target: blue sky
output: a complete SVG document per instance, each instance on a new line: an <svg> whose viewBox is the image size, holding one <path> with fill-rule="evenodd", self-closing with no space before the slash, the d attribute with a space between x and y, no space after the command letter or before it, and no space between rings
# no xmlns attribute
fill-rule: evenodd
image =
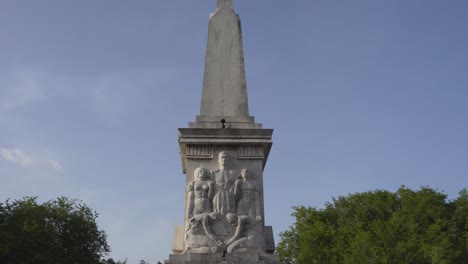
<svg viewBox="0 0 468 264"><path fill-rule="evenodd" d="M184 176L181 169L176 129L185 126L199 113L208 17L215 7L215 0L142 0L138 1L84 0L4 0L0 4L0 199L40 196L41 201L63 196L81 199L100 214L99 225L107 232L113 258L127 258L132 264L143 258L153 263L166 259L170 251L174 227L183 223ZM342 1L318 0L273 1L269 0L239 1L234 3L242 21L250 112L267 128L274 128L274 144L264 173L266 221L278 234L293 223L291 205L321 206L333 197L375 189L396 190L401 184L413 188L429 186L444 192L453 200L468 181L468 4L465 0L440 1L430 0L376 0Z"/></svg>

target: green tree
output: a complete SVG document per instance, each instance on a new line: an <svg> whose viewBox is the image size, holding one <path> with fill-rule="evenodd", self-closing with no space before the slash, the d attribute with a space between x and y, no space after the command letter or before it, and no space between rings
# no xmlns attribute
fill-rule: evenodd
<svg viewBox="0 0 468 264"><path fill-rule="evenodd" d="M77 264L110 263L111 259L105 260L104 257L109 253L110 249L107 243L105 231L99 230L96 223L97 213L79 201L62 197L43 203L38 203L36 198L26 198L0 203L0 263L9 264L59 264L72 263Z"/></svg>
<svg viewBox="0 0 468 264"><path fill-rule="evenodd" d="M394 193L382 190L354 194L334 199L322 209L306 207L294 207L293 217L297 220L289 229L281 234L281 241L276 249L285 263L308 264L314 263L333 264L353 264L357 263L388 264L443 264L447 263L460 264L465 263L468 258L468 192L464 189L455 201L447 201L446 195L430 188L426 187L416 191L403 187Z"/></svg>
<svg viewBox="0 0 468 264"><path fill-rule="evenodd" d="M127 260L126 259L123 261L120 260L116 262L116 261L111 258L110 259L102 260L100 264L127 264Z"/></svg>

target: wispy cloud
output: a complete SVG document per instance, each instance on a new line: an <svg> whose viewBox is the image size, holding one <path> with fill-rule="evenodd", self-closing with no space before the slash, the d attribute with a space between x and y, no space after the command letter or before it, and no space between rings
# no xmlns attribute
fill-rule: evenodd
<svg viewBox="0 0 468 264"><path fill-rule="evenodd" d="M50 169L57 172L63 172L63 167L58 161L51 159L47 159L34 156L19 148L5 148L0 146L0 158L5 161L17 164L23 167L30 168L45 168Z"/></svg>

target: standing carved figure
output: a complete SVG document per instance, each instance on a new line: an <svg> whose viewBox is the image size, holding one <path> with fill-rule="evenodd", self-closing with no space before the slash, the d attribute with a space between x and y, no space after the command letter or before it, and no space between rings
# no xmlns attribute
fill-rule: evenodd
<svg viewBox="0 0 468 264"><path fill-rule="evenodd" d="M261 213L259 197L256 187L256 183L255 179L252 179L250 171L247 169L241 169L241 179L236 180L234 190L234 194L237 204L237 215L248 215L252 219L254 219L258 222L262 221L262 217Z"/></svg>
<svg viewBox="0 0 468 264"><path fill-rule="evenodd" d="M215 184L215 194L213 198L213 211L221 214L225 216L228 213L234 213L236 209L234 196L233 193L233 185L235 176L233 172L229 170L229 157L226 152L221 151L218 156L219 169L212 171L213 176Z"/></svg>
<svg viewBox="0 0 468 264"><path fill-rule="evenodd" d="M208 214L212 211L211 200L213 196L214 188L214 184L209 178L205 169L200 167L195 170L194 176L195 180L190 183L187 188L189 195L189 200L187 212L187 218L189 221L196 216L200 214Z"/></svg>

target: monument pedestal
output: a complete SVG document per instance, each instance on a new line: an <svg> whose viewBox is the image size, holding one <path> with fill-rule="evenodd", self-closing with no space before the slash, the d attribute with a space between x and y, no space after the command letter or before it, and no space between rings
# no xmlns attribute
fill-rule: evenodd
<svg viewBox="0 0 468 264"><path fill-rule="evenodd" d="M280 264L279 259L277 255L270 254L256 253L225 253L227 254L219 253L205 253L195 254L188 253L190 254L170 255L169 260L165 261L165 264Z"/></svg>
<svg viewBox="0 0 468 264"><path fill-rule="evenodd" d="M264 239L264 243L261 252L273 253L275 249L274 244L272 227L264 225L263 178L263 172L272 144L271 137L274 130L270 129L255 128L253 129L237 128L233 129L229 128L179 128L179 141L183 172L187 175L186 180L186 186L189 186L196 181L195 173L197 169L201 167L206 168L207 173L213 179L219 166L219 161L218 157L221 153L225 153L229 157L225 164L229 163L229 171L231 179L231 187L227 189L233 190L235 186L235 181L239 181L241 177L241 170L247 168L251 177L251 181L255 187L254 193L256 194L255 198L248 205L252 213L251 218L257 221L257 229L260 225L259 233ZM173 253L183 253L188 246L187 239L184 238L186 232L184 226L178 226L175 233L173 247ZM185 219L188 224L188 212L191 212L190 205L190 192L186 192L186 201L185 212L187 212ZM218 220L225 220L226 212L218 217ZM209 247L214 246L213 243L202 243ZM234 230L230 230L230 235L234 235ZM262 218L259 220L255 219L258 215ZM216 235L216 231L212 230L214 235ZM231 208L236 212L236 208Z"/></svg>

